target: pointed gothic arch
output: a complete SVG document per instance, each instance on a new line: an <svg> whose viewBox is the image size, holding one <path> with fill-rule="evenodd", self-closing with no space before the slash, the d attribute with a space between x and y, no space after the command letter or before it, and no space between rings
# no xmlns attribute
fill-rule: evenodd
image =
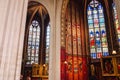
<svg viewBox="0 0 120 80"><path fill-rule="evenodd" d="M26 23L25 35L24 42L23 58L22 65L22 69L21 74L25 75L24 76L24 79L28 78L26 77L28 76L32 78L32 79L37 78L34 76L39 76L37 77L42 78L42 76L47 76L48 79L48 72L49 60L50 38L50 18L48 12L44 6L40 3L35 1L29 1L28 4L27 16ZM34 67L35 65L37 66L38 64L38 70ZM36 69L37 71L37 72L35 71Z"/></svg>

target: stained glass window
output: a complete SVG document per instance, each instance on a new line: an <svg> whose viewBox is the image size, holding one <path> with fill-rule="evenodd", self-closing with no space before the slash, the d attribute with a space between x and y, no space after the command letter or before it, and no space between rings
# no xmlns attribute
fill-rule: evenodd
<svg viewBox="0 0 120 80"><path fill-rule="evenodd" d="M116 30L117 34L116 34L118 38L119 48L120 46L120 27L118 21L118 16L115 3L112 4L113 8L113 13L114 19L114 23Z"/></svg>
<svg viewBox="0 0 120 80"><path fill-rule="evenodd" d="M50 40L50 25L49 23L47 27L46 40L46 61L45 61L47 65L49 58L49 52Z"/></svg>
<svg viewBox="0 0 120 80"><path fill-rule="evenodd" d="M27 60L26 64L38 63L38 62L39 56L38 58L39 54L39 50L40 38L40 27L38 21L34 20L33 20L31 25L30 26L29 30L28 41L27 54Z"/></svg>
<svg viewBox="0 0 120 80"><path fill-rule="evenodd" d="M98 59L102 56L107 56L109 55L108 46L107 37L105 25L105 21L103 9L102 4L100 3L96 0L92 0L88 6L87 11L88 24L89 36L90 50L90 54L92 59Z"/></svg>

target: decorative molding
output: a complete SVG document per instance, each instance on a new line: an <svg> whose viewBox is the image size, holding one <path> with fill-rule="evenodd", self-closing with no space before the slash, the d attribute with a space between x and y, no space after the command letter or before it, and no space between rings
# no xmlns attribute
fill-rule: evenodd
<svg viewBox="0 0 120 80"><path fill-rule="evenodd" d="M66 27L65 22L65 14L68 2L70 1L68 0L63 0L61 11L61 46L64 47L65 47L65 25Z"/></svg>

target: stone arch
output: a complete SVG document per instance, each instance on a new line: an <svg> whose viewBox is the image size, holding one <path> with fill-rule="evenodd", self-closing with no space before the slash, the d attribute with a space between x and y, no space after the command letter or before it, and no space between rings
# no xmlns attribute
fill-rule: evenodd
<svg viewBox="0 0 120 80"><path fill-rule="evenodd" d="M42 44L41 46L42 46L42 49L40 48L39 50L41 51L39 52L40 55L38 57L41 60L38 60L38 63L40 63L43 66L43 64L45 64L45 59L44 58L45 58L46 55L45 54L41 54L42 52L45 53L45 50L44 47L46 47L44 43L45 41L44 40L46 40L44 37L46 36L46 29L47 29L47 25L49 25L49 22L50 22L50 17L49 17L49 14L46 8L45 8L45 6L41 4L40 2L38 2L37 0L30 0L28 1L27 20L26 21L25 37L24 37L24 50L23 50L23 60L22 63L23 63L22 70L23 70L22 74L25 74L24 70L27 68L24 69L25 66L24 65L26 65L26 61L24 61L27 58L25 57L27 55L27 48L26 48L26 45L29 45L27 44L27 37L28 37L28 33L29 33L29 27L30 27L31 23L34 19L37 19L40 24L42 30L41 30L42 32L41 33L42 33L42 35L40 35L40 38L41 36L43 37L41 38L40 44ZM32 73L32 69L30 74ZM44 50L42 50L43 48ZM31 67L32 65L30 66ZM25 77L26 77L26 74ZM38 18L38 17L40 17ZM41 62L41 61L43 61ZM44 38L44 39L43 38ZM43 59L44 59L44 60Z"/></svg>

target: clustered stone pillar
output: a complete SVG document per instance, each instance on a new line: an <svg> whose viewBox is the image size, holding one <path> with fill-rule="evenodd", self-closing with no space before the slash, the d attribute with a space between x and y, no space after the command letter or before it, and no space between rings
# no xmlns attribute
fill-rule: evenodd
<svg viewBox="0 0 120 80"><path fill-rule="evenodd" d="M24 37L25 26L26 16L28 0L0 0L0 25L1 23L0 28L0 80L20 80L20 73L21 67L22 53Z"/></svg>

